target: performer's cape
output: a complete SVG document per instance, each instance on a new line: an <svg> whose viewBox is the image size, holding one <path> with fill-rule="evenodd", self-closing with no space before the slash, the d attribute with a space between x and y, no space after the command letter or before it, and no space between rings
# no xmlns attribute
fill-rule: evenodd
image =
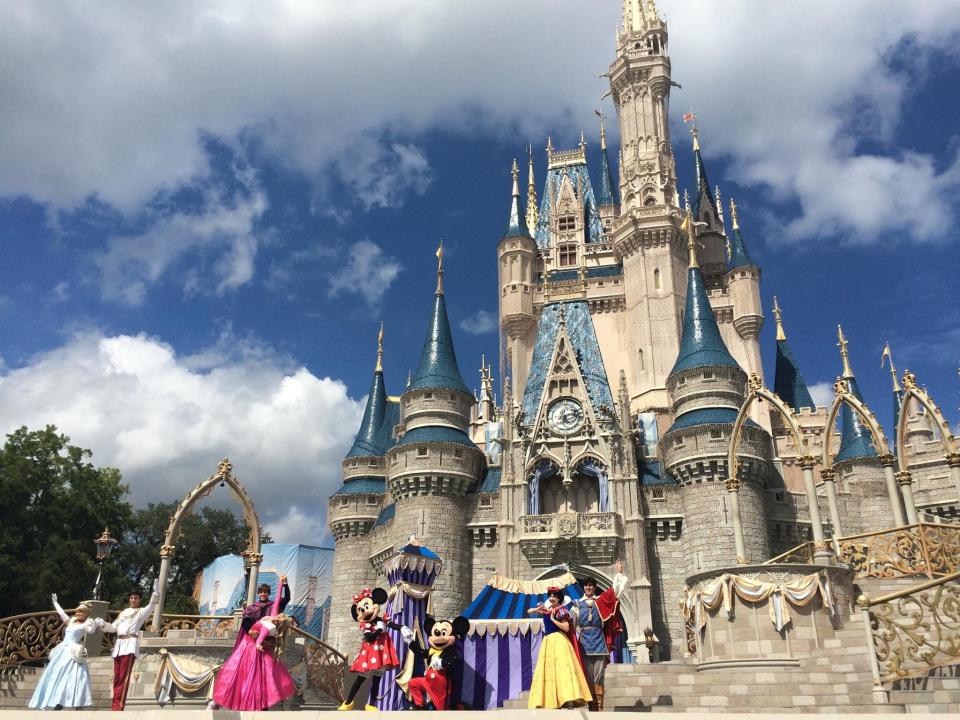
<svg viewBox="0 0 960 720"><path fill-rule="evenodd" d="M616 639L624 630L623 619L619 609L619 600L611 587L594 598L603 626L604 636L608 650L612 650L616 645Z"/></svg>

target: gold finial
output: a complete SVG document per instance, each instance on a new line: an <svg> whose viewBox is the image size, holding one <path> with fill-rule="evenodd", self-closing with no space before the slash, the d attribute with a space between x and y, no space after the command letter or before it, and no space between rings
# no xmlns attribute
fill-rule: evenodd
<svg viewBox="0 0 960 720"><path fill-rule="evenodd" d="M693 143L693 151L698 152L701 150L699 141L698 134L695 124L691 127L691 132Z"/></svg>
<svg viewBox="0 0 960 720"><path fill-rule="evenodd" d="M740 229L738 217L737 207L733 198L731 196L730 201L730 206L732 227L735 231Z"/></svg>
<svg viewBox="0 0 960 720"><path fill-rule="evenodd" d="M583 130L581 130L579 146L581 150L585 148L586 144L585 139L585 135Z"/></svg>
<svg viewBox="0 0 960 720"><path fill-rule="evenodd" d="M881 358L881 367L882 369L889 360L889 369L892 380L892 387L894 392L900 392L901 388L898 380L890 346L888 341L884 347Z"/></svg>
<svg viewBox="0 0 960 720"><path fill-rule="evenodd" d="M848 343L843 333L842 327L838 323L838 348L839 346L843 365L843 378L853 378L853 373L849 362Z"/></svg>
<svg viewBox="0 0 960 720"><path fill-rule="evenodd" d="M903 377L903 386L908 390L916 390L917 388L915 374L911 372L906 368Z"/></svg>
<svg viewBox="0 0 960 720"><path fill-rule="evenodd" d="M443 250L442 237L438 248L435 254L438 260L437 279L437 283L436 294L441 295L443 294L443 284L442 280L443 276Z"/></svg>
<svg viewBox="0 0 960 720"><path fill-rule="evenodd" d="M606 140L605 127L604 122L605 116L603 112L599 109L594 111L598 115L600 122L600 145L601 151L605 151L607 149Z"/></svg>
<svg viewBox="0 0 960 720"><path fill-rule="evenodd" d="M776 324L776 341L787 340L782 323L782 312L778 302L777 296L774 296L773 301L773 312Z"/></svg>
<svg viewBox="0 0 960 720"><path fill-rule="evenodd" d="M537 195L536 191L534 169L534 161L532 149L532 145L528 145L528 189L527 198L526 219L528 231L532 234L536 233L536 228L538 221Z"/></svg>
<svg viewBox="0 0 960 720"><path fill-rule="evenodd" d="M382 372L383 368L382 364L383 354L384 325L385 324L381 320L380 329L378 335L378 343L377 358L375 372Z"/></svg>
<svg viewBox="0 0 960 720"><path fill-rule="evenodd" d="M691 212L688 205L686 217L681 226L681 230L687 234L688 242L689 264L689 268L699 268L696 251L696 244L693 221Z"/></svg>

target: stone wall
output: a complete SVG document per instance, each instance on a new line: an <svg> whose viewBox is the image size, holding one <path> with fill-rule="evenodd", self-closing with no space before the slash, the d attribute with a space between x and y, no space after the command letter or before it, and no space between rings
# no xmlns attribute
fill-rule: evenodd
<svg viewBox="0 0 960 720"><path fill-rule="evenodd" d="M376 585L375 573L369 561L369 538L365 536L351 536L337 540L332 577L335 585L331 596L330 622L327 637L329 644L346 655L354 652L357 644L357 626L351 614L352 595L365 586L372 587Z"/></svg>

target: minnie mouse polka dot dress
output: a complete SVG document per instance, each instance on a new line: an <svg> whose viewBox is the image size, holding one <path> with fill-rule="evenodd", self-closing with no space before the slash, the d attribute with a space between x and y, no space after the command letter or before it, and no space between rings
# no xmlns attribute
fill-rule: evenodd
<svg viewBox="0 0 960 720"><path fill-rule="evenodd" d="M380 619L375 619L370 622L359 622L359 627L364 636L358 655L350 668L352 672L363 674L378 673L388 670L398 668L400 664L391 636L386 631L377 631L376 626ZM373 640L366 639L372 633L375 633Z"/></svg>

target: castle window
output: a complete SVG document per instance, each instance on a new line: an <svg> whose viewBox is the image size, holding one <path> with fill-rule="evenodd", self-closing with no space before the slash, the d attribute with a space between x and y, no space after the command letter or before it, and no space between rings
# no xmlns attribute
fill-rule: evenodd
<svg viewBox="0 0 960 720"><path fill-rule="evenodd" d="M657 500L664 500L664 491L662 487L652 487L652 499Z"/></svg>
<svg viewBox="0 0 960 720"><path fill-rule="evenodd" d="M480 496L479 506L482 508L488 508L492 507L492 498L488 496Z"/></svg>
<svg viewBox="0 0 960 720"><path fill-rule="evenodd" d="M722 432L718 429L713 429L710 431L710 435L711 439L718 439L722 437Z"/></svg>
<svg viewBox="0 0 960 720"><path fill-rule="evenodd" d="M678 435L674 440L674 444L677 446L681 446L683 443L683 437Z"/></svg>
<svg viewBox="0 0 960 720"><path fill-rule="evenodd" d="M424 394L424 398L427 399L433 399L433 393L431 392L427 392Z"/></svg>
<svg viewBox="0 0 960 720"><path fill-rule="evenodd" d="M459 459L463 458L463 450L462 448L458 448L454 450L454 457Z"/></svg>
<svg viewBox="0 0 960 720"><path fill-rule="evenodd" d="M713 379L714 375L713 372L704 372L702 377L704 378L702 379Z"/></svg>
<svg viewBox="0 0 960 720"><path fill-rule="evenodd" d="M420 446L417 448L417 452L418 456L427 456L428 454L428 448L425 446Z"/></svg>
<svg viewBox="0 0 960 720"><path fill-rule="evenodd" d="M778 502L782 502L780 503L786 502L785 494L782 492L776 492L775 495L775 500Z"/></svg>
<svg viewBox="0 0 960 720"><path fill-rule="evenodd" d="M651 195L652 196L648 196L644 202L645 207L646 206L652 206L656 205L656 197Z"/></svg>
<svg viewBox="0 0 960 720"><path fill-rule="evenodd" d="M643 349L638 349L638 367L639 371L643 372L645 370Z"/></svg>
<svg viewBox="0 0 960 720"><path fill-rule="evenodd" d="M662 290L661 275L659 269L655 268L653 272L654 290Z"/></svg>
<svg viewBox="0 0 960 720"><path fill-rule="evenodd" d="M576 218L572 215L564 215L558 217L557 226L560 232L572 231L576 229Z"/></svg>
<svg viewBox="0 0 960 720"><path fill-rule="evenodd" d="M379 500L377 496L373 495L368 495L366 502L368 506L375 506L379 504Z"/></svg>
<svg viewBox="0 0 960 720"><path fill-rule="evenodd" d="M561 267L575 266L577 263L577 246L574 244L567 244L559 246L558 250L558 262Z"/></svg>
<svg viewBox="0 0 960 720"><path fill-rule="evenodd" d="M342 497L340 501L340 508L344 508L348 507L349 503L349 499L346 497Z"/></svg>
<svg viewBox="0 0 960 720"><path fill-rule="evenodd" d="M368 462L368 466L371 467L376 467L377 465L377 461L375 458L371 458Z"/></svg>

